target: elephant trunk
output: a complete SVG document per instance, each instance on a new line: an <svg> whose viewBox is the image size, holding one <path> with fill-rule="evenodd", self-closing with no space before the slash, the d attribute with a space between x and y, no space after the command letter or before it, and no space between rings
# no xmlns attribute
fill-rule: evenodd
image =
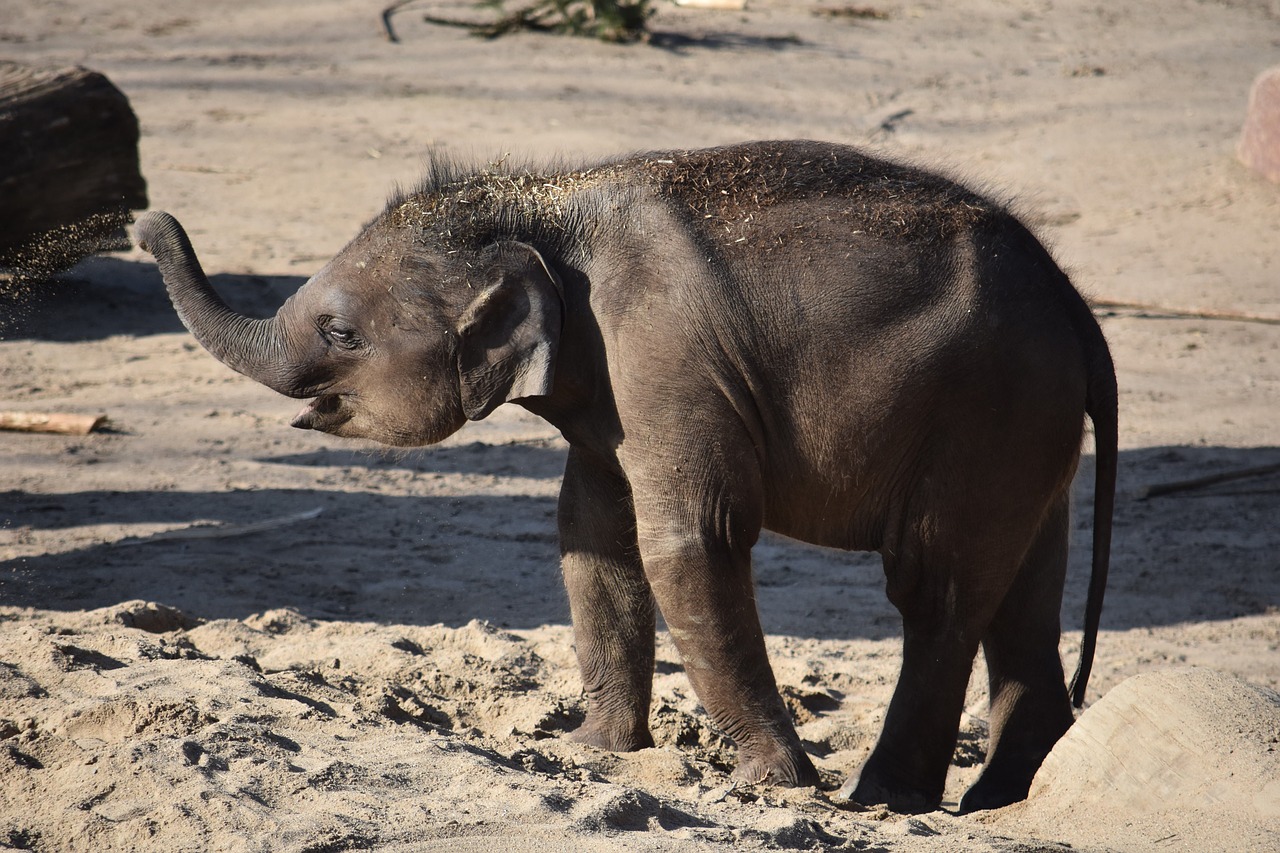
<svg viewBox="0 0 1280 853"><path fill-rule="evenodd" d="M140 247L155 257L171 300L181 321L203 347L225 365L283 394L294 396L284 346L276 318L257 319L244 316L230 309L214 291L199 263L186 233L176 219L163 211L153 211L140 218L135 229Z"/></svg>

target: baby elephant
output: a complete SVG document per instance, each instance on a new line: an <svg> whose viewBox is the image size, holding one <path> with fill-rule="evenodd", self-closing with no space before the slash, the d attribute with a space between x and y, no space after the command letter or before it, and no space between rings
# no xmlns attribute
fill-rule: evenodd
<svg viewBox="0 0 1280 853"><path fill-rule="evenodd" d="M632 156L576 170L533 170L495 163L475 171L438 163L418 190L399 196L269 319L252 319L230 311L211 289L179 224L165 213L150 213L136 228L142 244L155 254L177 313L199 342L223 363L284 394L308 400L292 425L403 446L435 443L511 401L558 427L570 446L559 504L559 534L588 714L575 739L612 750L648 748L656 610L660 609L704 708L739 748L739 779L808 786L818 780L777 691L755 605L750 552L763 528L818 545L881 553L888 594L904 622L903 666L878 744L842 796L903 811L933 810L941 800L973 660L981 644L990 670L990 746L983 774L962 800L962 810L991 808L1022 799L1041 760L1074 720L1057 646L1068 543L1069 492L1089 415L1097 447L1093 569L1074 704L1082 704L1105 586L1117 452L1117 391L1109 349L1088 307L1037 240L1002 206L946 179L835 144L790 140Z"/></svg>

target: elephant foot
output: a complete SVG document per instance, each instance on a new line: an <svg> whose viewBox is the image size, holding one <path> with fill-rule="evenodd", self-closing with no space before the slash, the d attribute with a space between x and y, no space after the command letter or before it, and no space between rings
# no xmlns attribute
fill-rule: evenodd
<svg viewBox="0 0 1280 853"><path fill-rule="evenodd" d="M765 784L786 787L813 787L819 784L819 774L806 754L802 751L795 753L788 751L776 750L767 755L753 755L743 752L737 767L732 775L735 780L752 784Z"/></svg>
<svg viewBox="0 0 1280 853"><path fill-rule="evenodd" d="M1001 723L999 730L993 730L993 746L988 753L982 774L961 799L959 810L962 814L972 812L1000 808L1026 799L1035 775L1054 745L1074 721L1067 704L1065 690L1061 688L1058 701L1040 703L1039 708L1026 701Z"/></svg>
<svg viewBox="0 0 1280 853"><path fill-rule="evenodd" d="M876 771L873 767L867 766L858 774L851 776L833 798L838 802L845 802L866 806L885 805L893 812L905 814L919 814L936 810L941 805L941 792L930 793L915 785L893 778L888 774Z"/></svg>
<svg viewBox="0 0 1280 853"><path fill-rule="evenodd" d="M996 768L990 766L962 797L959 808L959 813L964 814L972 812L1000 808L1026 799L1035 771L1038 767L1038 762L1028 770L1024 769L1020 772L1001 772Z"/></svg>
<svg viewBox="0 0 1280 853"><path fill-rule="evenodd" d="M629 752L654 747L654 740L646 725L612 725L603 721L599 722L589 714L582 725L567 736L571 741L615 752Z"/></svg>

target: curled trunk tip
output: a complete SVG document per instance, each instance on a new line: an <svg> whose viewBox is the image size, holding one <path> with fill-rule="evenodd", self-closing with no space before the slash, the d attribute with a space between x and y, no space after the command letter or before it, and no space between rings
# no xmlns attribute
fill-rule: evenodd
<svg viewBox="0 0 1280 853"><path fill-rule="evenodd" d="M165 245L171 242L182 246L194 254L185 231L177 220L167 212L156 210L144 214L137 222L134 229L138 244L141 249L155 255L155 247Z"/></svg>
<svg viewBox="0 0 1280 853"><path fill-rule="evenodd" d="M274 318L256 319L246 317L230 309L215 292L199 263L187 234L179 222L171 215L162 211L151 211L140 218L135 227L135 234L140 247L154 256L171 300L181 321L201 345L217 359L233 369L282 393L291 394L294 389L289 380L290 371Z"/></svg>

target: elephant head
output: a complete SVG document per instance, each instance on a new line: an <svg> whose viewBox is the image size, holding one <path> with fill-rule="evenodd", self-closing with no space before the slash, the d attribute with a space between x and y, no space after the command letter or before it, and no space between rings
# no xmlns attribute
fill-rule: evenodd
<svg viewBox="0 0 1280 853"><path fill-rule="evenodd" d="M445 255L426 251L409 230L375 221L282 305L273 318L247 318L228 307L212 288L181 225L167 213L149 212L135 228L140 246L154 255L181 321L203 347L227 366L289 397L310 399L293 421L293 426L400 446L435 444L460 428L467 419L482 419L505 401L551 394L563 317L563 297L559 280L533 246L515 241L497 241L478 251Z"/></svg>

